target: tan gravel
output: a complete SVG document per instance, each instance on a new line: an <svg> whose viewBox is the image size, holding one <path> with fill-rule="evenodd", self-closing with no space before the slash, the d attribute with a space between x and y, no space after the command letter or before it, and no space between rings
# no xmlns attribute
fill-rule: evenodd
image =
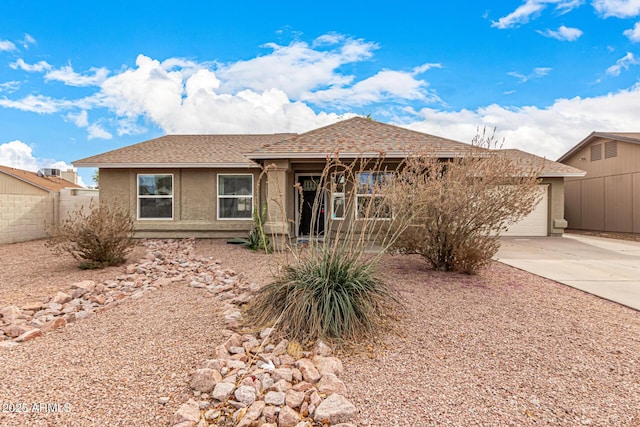
<svg viewBox="0 0 640 427"><path fill-rule="evenodd" d="M496 263L476 277L436 272L425 269L420 257L388 258L382 268L401 295L407 311L398 327L399 333L385 337L386 352L373 360L364 355L345 358L345 373L342 377L350 392L348 396L361 411L358 426L388 426L549 425L640 426L640 313L554 282Z"/></svg>
<svg viewBox="0 0 640 427"><path fill-rule="evenodd" d="M386 347L377 349L370 358L368 352L343 358L348 396L361 412L357 420L359 426L502 425L592 425L631 426L640 424L640 313L498 263L475 277L434 272L426 269L418 257L387 257L381 269L400 294L406 309L394 332L383 339ZM0 349L0 403L69 403L71 413L0 414L0 425L67 425L78 426L111 425L148 426L166 425L171 414L191 396L186 381L221 340L221 317L214 300L207 292L177 282L60 331L47 334L10 351ZM253 281L268 281L272 257L218 241L197 241L196 253L222 259L222 266L247 273ZM166 407L156 403L161 396L172 397ZM18 251L1 252L5 258ZM0 280L0 293L8 285Z"/></svg>
<svg viewBox="0 0 640 427"><path fill-rule="evenodd" d="M12 304L20 306L29 302L40 301L53 295L60 290L64 291L68 288L69 284L83 280L93 280L97 282L104 280L111 279L124 271L123 267L111 267L103 269L89 270L81 270L77 267L78 262L69 255L58 256L45 247L44 240L31 241L4 245L0 245L0 307L8 304ZM127 258L128 263L135 262L145 255L145 246L137 245Z"/></svg>

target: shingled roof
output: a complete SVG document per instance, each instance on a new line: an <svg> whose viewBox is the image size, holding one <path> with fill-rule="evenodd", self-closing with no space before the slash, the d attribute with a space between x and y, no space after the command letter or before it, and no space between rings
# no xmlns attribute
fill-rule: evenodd
<svg viewBox="0 0 640 427"><path fill-rule="evenodd" d="M576 168L525 152L518 149L504 149L498 151L506 152L509 158L513 159L516 164L524 169L541 170L539 177L555 177L578 176L584 176L586 172Z"/></svg>
<svg viewBox="0 0 640 427"><path fill-rule="evenodd" d="M72 162L74 166L83 167L117 168L178 167L244 167L251 166L252 162L245 157L244 153L250 152L265 144L272 144L278 141L294 136L296 134L273 134L267 135L253 134L245 135L168 135L86 158Z"/></svg>
<svg viewBox="0 0 640 427"><path fill-rule="evenodd" d="M335 156L343 158L374 157L384 153L386 158L402 158L417 154L449 158L465 155L472 149L472 145L359 117L355 117L301 134L283 133L279 134L213 135L169 135L72 162L74 166L109 168L136 168L165 167L186 168L215 167L245 167L258 166L251 160L296 159L323 159ZM512 156L517 157L523 165L542 168L542 176L581 176L583 171L518 150L505 150Z"/></svg>
<svg viewBox="0 0 640 427"><path fill-rule="evenodd" d="M355 117L270 144L266 144L246 155L251 159L267 159L324 158L338 154L343 158L374 156L384 153L387 158L405 158L408 154L417 152L442 157L452 157L466 152L471 148L468 144L423 133L392 125L382 123L360 117Z"/></svg>
<svg viewBox="0 0 640 427"><path fill-rule="evenodd" d="M615 140L637 144L640 144L640 132L598 132L594 131L560 157L557 161L562 162L566 160L580 149L598 138L602 138L611 140Z"/></svg>
<svg viewBox="0 0 640 427"><path fill-rule="evenodd" d="M58 192L65 188L83 188L83 187L59 177L51 176L39 176L37 173L23 170L0 165L0 172L27 183L49 192Z"/></svg>

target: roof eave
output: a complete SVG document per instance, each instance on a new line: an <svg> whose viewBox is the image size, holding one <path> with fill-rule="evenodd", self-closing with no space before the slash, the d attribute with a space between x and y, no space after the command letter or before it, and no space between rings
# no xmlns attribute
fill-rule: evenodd
<svg viewBox="0 0 640 427"><path fill-rule="evenodd" d="M640 140L636 138L627 137L607 132L600 132L592 131L587 137L582 140L563 155L559 158L558 158L557 162L563 162L574 154L584 146L596 138L604 138L608 139L615 140L637 144L640 144Z"/></svg>
<svg viewBox="0 0 640 427"><path fill-rule="evenodd" d="M88 162L76 161L71 164L76 167L91 167L108 169L113 168L178 168L214 168L218 169L225 168L257 168L260 166L254 163L244 162L212 163L181 162L173 163L132 163L124 162L118 163Z"/></svg>
<svg viewBox="0 0 640 427"><path fill-rule="evenodd" d="M572 172L568 173L558 172L549 172L540 174L541 179L542 178L561 177L582 177L586 175L586 172L583 171L579 172Z"/></svg>

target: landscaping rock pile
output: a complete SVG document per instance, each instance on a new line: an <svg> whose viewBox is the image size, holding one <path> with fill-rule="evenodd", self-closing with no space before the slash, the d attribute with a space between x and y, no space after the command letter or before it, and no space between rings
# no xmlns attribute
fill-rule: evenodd
<svg viewBox="0 0 640 427"><path fill-rule="evenodd" d="M349 423L357 414L357 409L343 396L346 391L345 385L338 377L344 371L340 359L331 356L331 349L320 342L312 352L303 352L298 344L283 339L276 345L269 343L272 329L266 329L257 334L244 334L232 333L224 344L215 349L214 358L206 361L193 374L190 385L194 392L194 398L183 404L171 419L170 426L175 427L237 426L242 427L296 427L327 426L354 427Z"/></svg>
<svg viewBox="0 0 640 427"><path fill-rule="evenodd" d="M195 239L181 240L150 240L143 242L147 247L146 257L137 263L126 265L124 275L98 283L88 280L71 284L66 292L60 292L45 301L38 301L19 307L12 305L0 307L0 347L10 348L77 321L88 318L118 305L128 298L135 299L175 282L185 283L194 288L200 288L214 295L228 329L219 332L228 338L225 343L216 348L212 359L205 361L193 375L190 384L195 397L183 404L171 418L171 427L239 426L250 427L303 427L320 426L355 427L348 422L358 414L356 409L344 396L346 387L339 377L343 370L341 361L331 355L332 349L320 341L312 352L304 352L299 344L282 340L276 344L271 342L272 328L253 334L239 334L242 323L242 306L250 301L253 293L261 286L250 282L243 274L221 267L221 261L213 257L195 257ZM170 397L160 397L157 402L164 405L170 401Z"/></svg>
<svg viewBox="0 0 640 427"><path fill-rule="evenodd" d="M92 317L101 312L116 306L128 298L137 299L173 282L188 282L195 278L204 278L210 291L228 288L228 284L224 281L232 283L236 281L234 272L226 272L219 267L220 260L204 259L195 260L195 240L173 241L151 240L143 242L147 247L146 257L137 263L127 265L123 275L100 283L88 280L70 284L66 292L59 292L47 300L28 303L21 307L11 305L0 307L0 347L11 348L29 340L36 338L46 332L58 329L76 321Z"/></svg>

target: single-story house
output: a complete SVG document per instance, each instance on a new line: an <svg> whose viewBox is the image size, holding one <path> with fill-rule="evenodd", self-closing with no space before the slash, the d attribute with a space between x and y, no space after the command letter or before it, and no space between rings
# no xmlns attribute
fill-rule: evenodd
<svg viewBox="0 0 640 427"><path fill-rule="evenodd" d="M587 230L617 232L640 233L640 133L610 132L598 132L594 131L558 159L558 162L586 171L586 177L567 177L565 184L565 214L569 224L569 228Z"/></svg>
<svg viewBox="0 0 640 427"><path fill-rule="evenodd" d="M56 222L60 219L61 205L65 206L66 196L65 189L83 189L80 185L76 184L76 175L74 171L61 171L57 169L43 169L38 172L33 172L0 165L0 244L21 242L45 237L45 222L51 224Z"/></svg>
<svg viewBox="0 0 640 427"><path fill-rule="evenodd" d="M299 207L300 199L313 200L317 187L316 183L326 164L327 158L338 154L342 160L376 156L384 151L386 162L398 163L412 153L428 153L439 158L447 159L468 151L468 144L362 118L356 117L301 134L246 135L169 135L72 162L75 167L99 167L101 201L118 205L130 211L135 219L136 235L140 237L229 237L245 235L252 225L252 210L257 204L267 200L269 216L265 227L266 231L295 236L309 235L312 213L308 206ZM564 217L564 177L582 175L580 170L516 150L508 150L509 154L523 163L541 166L541 203L533 214L510 229L512 234L527 235L561 235L566 224ZM321 194L315 233L329 229L332 221L342 220L349 215L358 216L358 212L344 212L341 208L341 194ZM258 184L262 168L268 166L267 179ZM302 199L297 189L302 188Z"/></svg>

